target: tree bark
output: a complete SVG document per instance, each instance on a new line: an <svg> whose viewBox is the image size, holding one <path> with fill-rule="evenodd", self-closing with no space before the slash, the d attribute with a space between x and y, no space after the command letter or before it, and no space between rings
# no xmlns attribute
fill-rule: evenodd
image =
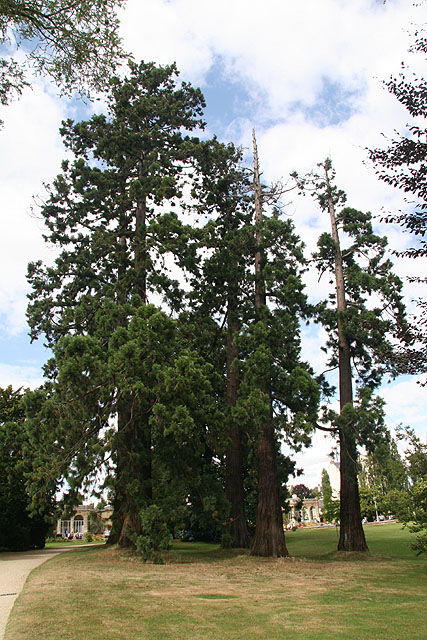
<svg viewBox="0 0 427 640"><path fill-rule="evenodd" d="M126 395L121 399L118 414L118 430L116 438L116 474L112 541L123 547L135 547L133 536L141 534L140 510L152 503L152 475L151 432L147 412L140 408L137 398ZM135 281L133 285L133 290L140 295L145 304L147 300L147 260L146 237L146 215L147 211L146 198L140 198L137 202L135 217L134 257L135 273ZM142 163L140 163L139 174L142 178Z"/></svg>
<svg viewBox="0 0 427 640"><path fill-rule="evenodd" d="M344 428L340 430L339 440L340 444L340 477L341 481L340 496L340 535L338 545L338 551L368 551L368 547L366 541L361 518L359 491L357 475L357 449L354 436L350 428Z"/></svg>
<svg viewBox="0 0 427 640"><path fill-rule="evenodd" d="M271 406L270 373L266 371L262 391L270 403L270 419L264 424L259 424L258 449L258 495L255 538L251 551L251 555L280 557L289 555L285 543L282 512L280 502L278 476L277 478L276 441L272 421ZM258 318L261 318L263 310L266 306L266 295L263 277L264 256L262 246L262 194L260 181L258 156L255 133L252 129L254 164L255 219L256 233L255 276L255 305Z"/></svg>
<svg viewBox="0 0 427 640"><path fill-rule="evenodd" d="M143 416L143 412L139 412L130 398L123 398L118 413L118 431L116 437L116 473L113 526L112 536L114 542L123 547L134 547L135 543L132 537L141 533L140 510L152 503L152 474L150 433L147 422Z"/></svg>
<svg viewBox="0 0 427 640"><path fill-rule="evenodd" d="M347 551L368 551L361 518L357 466L357 448L355 435L351 423L340 428L339 433L340 455L340 535L338 545L338 550ZM331 194L328 199L328 206L331 224L331 232L335 245L335 266L339 360L339 376L340 410L342 411L345 405L353 403L351 360L350 344L345 332L343 315L346 310L346 301L343 265L336 219L334 203ZM328 193L332 193L327 167L325 167L325 176Z"/></svg>
<svg viewBox="0 0 427 640"><path fill-rule="evenodd" d="M285 541L282 512L280 502L278 480L277 476L276 445L273 427L271 423L263 427L260 434L258 444L258 499L256 521L256 532L251 554L256 556L285 557L289 555Z"/></svg>

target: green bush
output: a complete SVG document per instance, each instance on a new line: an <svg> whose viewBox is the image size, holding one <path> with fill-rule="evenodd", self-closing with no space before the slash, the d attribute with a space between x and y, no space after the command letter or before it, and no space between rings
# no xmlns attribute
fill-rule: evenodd
<svg viewBox="0 0 427 640"><path fill-rule="evenodd" d="M234 543L234 539L232 535L228 533L223 533L221 537L221 547L225 549L227 549L232 548Z"/></svg>
<svg viewBox="0 0 427 640"><path fill-rule="evenodd" d="M163 564L163 557L161 552L168 549L172 539L167 526L166 520L162 511L157 505L152 505L147 508L140 511L140 515L142 528L142 535L137 536L136 541L137 552L141 554L143 561L152 560L154 563Z"/></svg>

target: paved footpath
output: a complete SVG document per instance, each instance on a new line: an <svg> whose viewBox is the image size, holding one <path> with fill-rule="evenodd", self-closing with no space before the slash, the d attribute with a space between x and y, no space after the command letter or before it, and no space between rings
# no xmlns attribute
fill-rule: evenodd
<svg viewBox="0 0 427 640"><path fill-rule="evenodd" d="M78 549L85 545L58 548L50 549L35 550L24 552L10 552L0 553L0 640L4 639L4 634L7 621L15 600L21 591L30 572L35 568L40 565L53 556L71 549Z"/></svg>

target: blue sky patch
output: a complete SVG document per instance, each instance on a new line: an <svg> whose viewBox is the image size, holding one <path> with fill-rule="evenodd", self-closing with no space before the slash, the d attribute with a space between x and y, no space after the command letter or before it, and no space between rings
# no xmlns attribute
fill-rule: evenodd
<svg viewBox="0 0 427 640"><path fill-rule="evenodd" d="M207 106L205 112L206 119L210 128L214 129L219 137L222 137L230 123L237 118L250 118L257 106L245 87L241 82L233 81L225 70L225 66L219 56L209 71L201 88L205 98Z"/></svg>
<svg viewBox="0 0 427 640"><path fill-rule="evenodd" d="M322 79L322 87L316 98L315 104L308 106L300 102L296 103L295 108L303 112L305 119L321 128L337 125L346 121L358 111L357 103L362 91L361 89L349 89L339 82L324 76Z"/></svg>

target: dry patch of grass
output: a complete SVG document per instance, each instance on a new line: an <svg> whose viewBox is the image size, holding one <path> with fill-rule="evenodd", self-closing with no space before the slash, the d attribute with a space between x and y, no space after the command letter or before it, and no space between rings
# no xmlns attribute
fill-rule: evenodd
<svg viewBox="0 0 427 640"><path fill-rule="evenodd" d="M330 553L317 558L264 559L205 547L188 545L182 552L178 550L168 555L165 565L143 564L138 558L107 547L76 550L50 560L32 573L21 596L17 600L7 628L5 640L27 640L36 636L49 640L70 640L79 637L95 640L125 639L176 640L225 638L233 640L283 639L304 640L338 639L343 640L420 640L424 632L425 562L411 559L399 559L365 556L363 561Z"/></svg>

